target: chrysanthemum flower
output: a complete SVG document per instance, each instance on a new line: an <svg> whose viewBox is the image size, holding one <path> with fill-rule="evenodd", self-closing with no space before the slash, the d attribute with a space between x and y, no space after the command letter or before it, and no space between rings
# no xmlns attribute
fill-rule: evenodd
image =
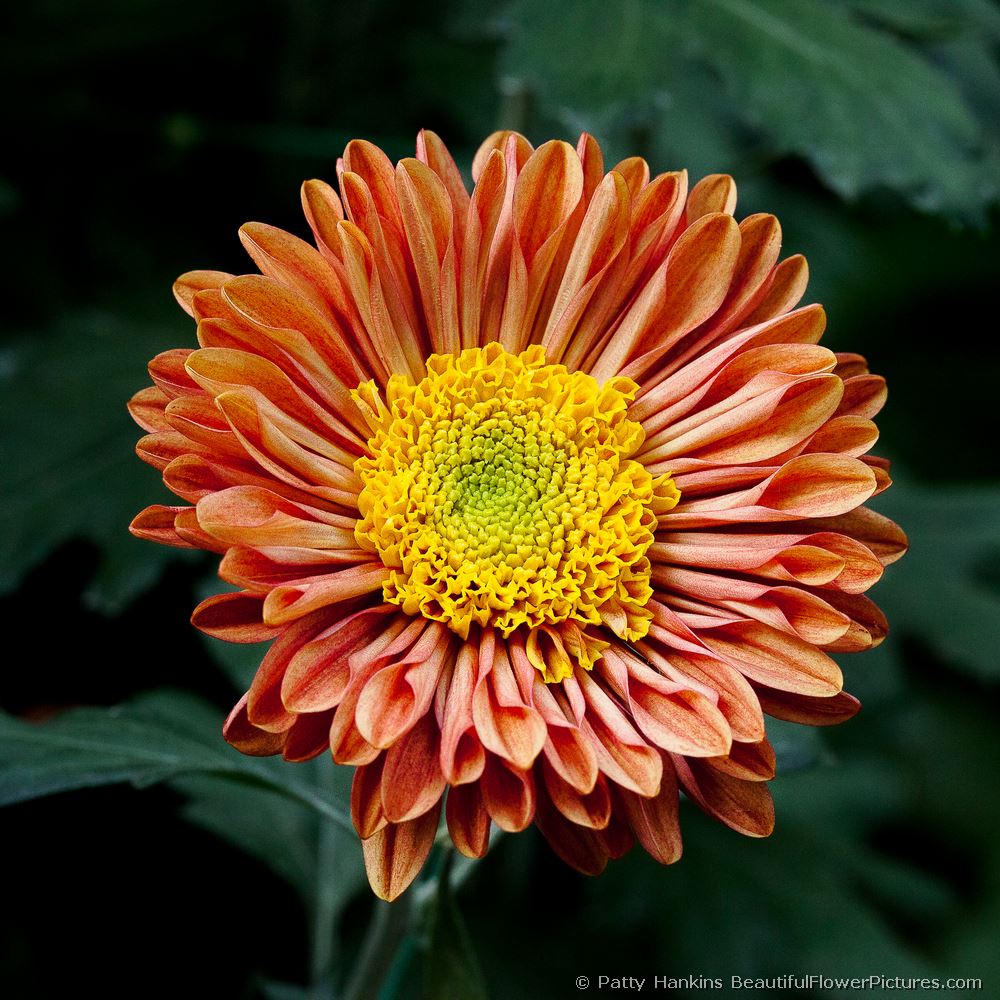
<svg viewBox="0 0 1000 1000"><path fill-rule="evenodd" d="M808 278L801 255L779 261L780 227L770 214L735 221L736 190L729 176L709 175L689 190L684 171L651 177L642 158L627 159L606 173L596 141L530 143L517 133L492 134L474 157L472 195L438 136L423 131L414 157L396 165L367 141L351 141L338 165L340 195L322 181L307 181L301 194L314 245L263 224L247 224L239 235L261 274L187 273L174 286L179 302L196 319L199 349L167 351L149 365L154 384L132 399L133 417L149 432L137 449L186 505L148 507L131 526L138 536L221 554L220 578L238 588L201 603L192 621L210 635L236 642L273 641L250 688L225 723L225 739L244 753L304 760L326 751L355 770L351 807L374 891L391 900L412 882L433 844L442 807L454 846L473 858L486 853L492 824L508 832L536 824L558 855L581 872L597 873L637 841L663 864L679 858L678 789L723 823L751 837L771 832L774 754L765 732L764 714L809 725L838 723L858 711L829 652L854 652L878 644L887 627L880 610L863 595L907 544L896 525L862 505L889 483L886 461L868 455L886 388L861 357L818 347L826 317L818 304L797 308Z"/></svg>

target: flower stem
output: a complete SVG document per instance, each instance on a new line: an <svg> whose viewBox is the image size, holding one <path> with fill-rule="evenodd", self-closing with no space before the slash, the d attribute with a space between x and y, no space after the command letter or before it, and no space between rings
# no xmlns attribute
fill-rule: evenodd
<svg viewBox="0 0 1000 1000"><path fill-rule="evenodd" d="M317 885L313 916L311 958L311 981L310 1000L333 1000L333 976L337 957L336 920L337 912L336 859L338 832L331 821L321 817L319 825L317 844Z"/></svg>
<svg viewBox="0 0 1000 1000"><path fill-rule="evenodd" d="M344 991L342 1000L370 1000L378 996L381 985L392 965L392 959L405 934L409 924L409 897L405 894L393 903L377 901L353 974Z"/></svg>

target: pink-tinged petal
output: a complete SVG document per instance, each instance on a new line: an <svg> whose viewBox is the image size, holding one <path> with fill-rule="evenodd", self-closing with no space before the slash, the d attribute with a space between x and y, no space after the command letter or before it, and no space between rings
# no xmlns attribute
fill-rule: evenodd
<svg viewBox="0 0 1000 1000"><path fill-rule="evenodd" d="M573 357L578 360L590 347L593 334L612 306L618 282L610 279L612 270L618 262L628 263L621 255L628 242L630 217L630 198L627 184L619 174L612 172L607 175L598 187L588 207L570 254L541 340L548 362L560 362L573 342ZM587 325L587 331L577 332L580 325Z"/></svg>
<svg viewBox="0 0 1000 1000"><path fill-rule="evenodd" d="M407 823L388 824L362 843L364 859L370 885L377 896L390 902L397 898L417 877L433 846L440 810L440 806Z"/></svg>
<svg viewBox="0 0 1000 1000"><path fill-rule="evenodd" d="M610 687L628 707L633 721L644 736L661 749L693 756L717 756L728 752L733 738L725 717L709 697L667 679L626 650L613 648L606 651L597 668Z"/></svg>
<svg viewBox="0 0 1000 1000"><path fill-rule="evenodd" d="M175 525L176 517L180 512L189 508L177 506L152 505L141 512L134 518L129 527L130 532L136 537L146 539L170 546L182 548L192 548L197 547L178 534Z"/></svg>
<svg viewBox="0 0 1000 1000"><path fill-rule="evenodd" d="M386 751L381 784L381 794L384 811L390 822L397 823L416 818L437 804L447 785L439 763L438 750L441 734L432 713L426 714L403 736Z"/></svg>
<svg viewBox="0 0 1000 1000"><path fill-rule="evenodd" d="M170 430L172 425L165 415L165 408L171 399L162 390L154 386L150 386L139 391L133 395L128 404L128 411L134 421L144 430L151 433Z"/></svg>
<svg viewBox="0 0 1000 1000"><path fill-rule="evenodd" d="M343 206L335 190L322 180L313 179L303 182L301 189L301 201L304 213L316 240L317 246L329 256L333 256L336 251L337 242L336 238L337 224L344 219Z"/></svg>
<svg viewBox="0 0 1000 1000"><path fill-rule="evenodd" d="M394 170L391 162L384 152L372 143L365 140L351 140L345 149L343 160L344 171L357 175L364 183L371 193L374 204L380 216L401 228L401 219L396 195Z"/></svg>
<svg viewBox="0 0 1000 1000"><path fill-rule="evenodd" d="M389 747L411 729L428 712L447 656L453 655L451 634L437 622L426 622L420 638L405 655L375 672L364 685L359 697L356 715L358 729L367 741L380 748Z"/></svg>
<svg viewBox="0 0 1000 1000"><path fill-rule="evenodd" d="M199 395L203 392L186 370L187 361L193 352L189 349L173 349L161 353L152 359L147 366L151 378L156 386L170 399L185 395Z"/></svg>
<svg viewBox="0 0 1000 1000"><path fill-rule="evenodd" d="M720 524L830 517L852 511L872 495L876 487L875 476L864 463L846 456L828 455L806 455L792 459L755 488L719 498L709 498L680 504L669 513L669 526L676 530Z"/></svg>
<svg viewBox="0 0 1000 1000"><path fill-rule="evenodd" d="M774 269L757 303L747 315L739 317L740 323L745 326L751 326L782 315L794 309L804 294L808 283L808 266L805 258L797 253L778 264Z"/></svg>
<svg viewBox="0 0 1000 1000"><path fill-rule="evenodd" d="M464 242L461 257L462 262L460 287L461 345L463 350L480 345L480 323L490 254L508 186L506 162L501 151L493 150L485 163L470 201Z"/></svg>
<svg viewBox="0 0 1000 1000"><path fill-rule="evenodd" d="M749 464L770 459L790 448L818 429L834 413L841 398L843 386L837 376L821 374L797 378L789 384L781 385L756 395L747 387L748 398L741 402L737 396L691 417L647 440L643 446L642 459L649 467L686 455L721 464Z"/></svg>
<svg viewBox="0 0 1000 1000"><path fill-rule="evenodd" d="M634 156L620 161L611 169L622 177L627 182L630 198L634 200L648 184L650 180L650 172L648 164L642 157Z"/></svg>
<svg viewBox="0 0 1000 1000"><path fill-rule="evenodd" d="M373 247L365 233L354 223L345 221L339 224L337 231L338 247L343 258L344 280L358 311L358 317L386 372L408 374L417 380L421 377L425 355L422 343L410 321L402 316L398 308L394 312L386 295L383 280Z"/></svg>
<svg viewBox="0 0 1000 1000"><path fill-rule="evenodd" d="M482 858L488 850L491 821L484 802L481 788L478 781L449 789L446 804L446 817L450 836L457 850L468 858Z"/></svg>
<svg viewBox="0 0 1000 1000"><path fill-rule="evenodd" d="M724 658L752 681L795 693L822 697L833 695L841 690L843 681L840 669L832 659L810 644L794 636L756 621L734 621L701 632L702 639L711 650Z"/></svg>
<svg viewBox="0 0 1000 1000"><path fill-rule="evenodd" d="M258 546L291 546L320 549L357 548L354 532L355 519L327 512L319 508L294 503L268 490L250 486L236 486L202 498L198 505L198 520L203 529L225 543Z"/></svg>
<svg viewBox="0 0 1000 1000"><path fill-rule="evenodd" d="M540 796L535 823L555 854L574 869L584 874L594 876L599 875L605 868L610 856L607 844L596 832L580 826L566 819L545 796Z"/></svg>
<svg viewBox="0 0 1000 1000"><path fill-rule="evenodd" d="M769 278L777 262L781 246L781 226L773 215L757 214L748 217L740 223L741 245L733 280L724 302L717 313L709 323L706 332L717 336L742 324L741 319L763 295Z"/></svg>
<svg viewBox="0 0 1000 1000"><path fill-rule="evenodd" d="M192 624L207 635L229 642L248 644L269 641L277 635L280 631L263 624L263 599L258 595L244 592L218 594L203 601L195 608L191 618Z"/></svg>
<svg viewBox="0 0 1000 1000"><path fill-rule="evenodd" d="M483 669L484 658L490 654L486 647L480 648L480 675L473 694L472 714L478 736L486 748L521 770L528 770L542 749L546 739L546 725L539 713L524 701L506 650L499 643L492 651L492 666L486 673Z"/></svg>
<svg viewBox="0 0 1000 1000"><path fill-rule="evenodd" d="M626 716L591 675L583 671L578 671L577 678L587 700L587 714L581 726L583 733L591 740L600 771L617 784L645 796L652 796L658 791L662 772L662 762L660 756L633 727Z"/></svg>
<svg viewBox="0 0 1000 1000"><path fill-rule="evenodd" d="M639 843L658 862L665 865L672 864L681 858L682 842L678 811L679 800L676 776L672 765L665 762L660 792L650 799L623 789L618 791L618 798L625 818Z"/></svg>
<svg viewBox="0 0 1000 1000"><path fill-rule="evenodd" d="M841 613L849 620L849 629L841 636L825 644L825 648L833 652L859 652L879 645L888 633L888 623L886 617L875 603L861 594L829 593L823 596Z"/></svg>
<svg viewBox="0 0 1000 1000"><path fill-rule="evenodd" d="M846 378L844 396L838 411L839 414L871 419L879 413L885 404L887 397L886 380L880 376L867 374Z"/></svg>
<svg viewBox="0 0 1000 1000"><path fill-rule="evenodd" d="M485 765L485 749L476 731L473 715L473 693L476 681L477 663L476 648L469 643L463 643L458 652L447 690L447 694L441 717L441 729L440 762L442 771L450 785L461 785L478 780Z"/></svg>
<svg viewBox="0 0 1000 1000"><path fill-rule="evenodd" d="M334 713L330 729L330 750L335 763L341 765L363 766L371 763L380 757L380 749L371 745L361 734L356 725L355 718L358 696L357 690L349 687Z"/></svg>
<svg viewBox="0 0 1000 1000"><path fill-rule="evenodd" d="M705 762L674 757L674 762L679 780L686 793L706 812L738 832L750 837L767 837L774 830L774 808L771 796L766 784L756 781L744 781L720 772Z"/></svg>
<svg viewBox="0 0 1000 1000"><path fill-rule="evenodd" d="M493 133L483 141L473 158L472 175L474 182L478 185L482 176L485 172L491 153L498 151L502 154L509 148L513 148L516 162L516 169L519 171L532 153L533 147L523 135L509 130L501 130Z"/></svg>
<svg viewBox="0 0 1000 1000"><path fill-rule="evenodd" d="M328 318L323 316L312 303L299 292L272 278L253 274L232 279L222 287L223 299L243 321L270 338L308 371L320 378L332 376L351 388L360 381L365 374L347 344L342 341Z"/></svg>
<svg viewBox="0 0 1000 1000"><path fill-rule="evenodd" d="M885 516L865 507L857 507L837 516L827 517L813 517L807 523L812 530L833 532L845 535L862 543L886 566L901 558L908 548L908 538L899 526Z"/></svg>
<svg viewBox="0 0 1000 1000"><path fill-rule="evenodd" d="M348 566L354 566L370 562L370 554L362 550L320 550L287 546L258 549L234 545L227 549L219 567L219 577L227 582L256 594L265 596L274 588L292 583L300 583L310 578L322 576Z"/></svg>
<svg viewBox="0 0 1000 1000"><path fill-rule="evenodd" d="M480 784L486 809L493 822L501 829L509 833L519 832L527 827L534 820L536 803L535 785L531 772L518 770L499 757L489 754Z"/></svg>
<svg viewBox="0 0 1000 1000"><path fill-rule="evenodd" d="M543 758L539 769L541 773L548 796L557 809L570 821L584 827L592 829L605 829L611 818L612 802L608 783L602 775L598 775L593 789L587 793L581 793L563 779L551 764Z"/></svg>
<svg viewBox="0 0 1000 1000"><path fill-rule="evenodd" d="M276 587L266 598L264 606L264 620L269 625L283 625L297 620L320 609L381 589L390 572L382 564L373 562L352 567L314 578L308 581Z"/></svg>
<svg viewBox="0 0 1000 1000"><path fill-rule="evenodd" d="M588 133L582 132L578 141L576 150L581 162L584 178L583 199L584 204L588 204L605 175L603 154L597 141Z"/></svg>
<svg viewBox="0 0 1000 1000"><path fill-rule="evenodd" d="M508 352L524 350L557 251L583 193L583 171L578 155L568 143L553 139L536 149L525 163L515 182L512 206L512 237L509 280L502 319L497 338ZM488 337L491 331L488 327L484 332Z"/></svg>
<svg viewBox="0 0 1000 1000"><path fill-rule="evenodd" d="M639 644L640 650L667 678L692 687L703 685L718 696L717 706L728 724L734 741L756 742L763 738L765 730L762 710L753 688L738 670L713 654L705 647L703 654L674 652L651 640Z"/></svg>
<svg viewBox="0 0 1000 1000"><path fill-rule="evenodd" d="M813 644L824 645L834 642L846 633L850 624L849 618L820 597L795 587L775 587L735 577L676 567L658 565L653 568L651 579L654 584L677 595L691 597L739 615L757 619L775 627L795 634Z"/></svg>
<svg viewBox="0 0 1000 1000"><path fill-rule="evenodd" d="M385 761L385 754L381 754L370 763L360 765L355 769L351 790L350 805L352 821L360 839L366 840L385 827L388 821L383 808L381 794L382 777Z"/></svg>
<svg viewBox="0 0 1000 1000"><path fill-rule="evenodd" d="M283 732L272 733L258 728L249 722L246 709L247 695L244 695L231 712L223 726L223 736L228 743L241 752L249 756L270 756L281 752L284 744L285 736Z"/></svg>
<svg viewBox="0 0 1000 1000"><path fill-rule="evenodd" d="M415 159L403 159L396 168L396 185L403 225L417 277L432 353L457 353L460 348L458 308L456 241L452 202L443 181L426 165Z"/></svg>
<svg viewBox="0 0 1000 1000"><path fill-rule="evenodd" d="M445 145L437 134L427 129L422 129L418 134L416 146L417 159L428 166L442 180L451 202L456 246L461 247L464 243L465 225L470 203L470 197L458 167Z"/></svg>
<svg viewBox="0 0 1000 1000"><path fill-rule="evenodd" d="M710 174L698 181L691 190L687 198L686 215L689 225L706 215L720 213L731 215L735 212L737 201L737 192L736 185L732 177L726 174Z"/></svg>
<svg viewBox="0 0 1000 1000"><path fill-rule="evenodd" d="M813 726L837 725L853 717L859 711L861 704L854 696L842 691L830 697L812 697L774 689L761 685L754 685L762 706L768 715L786 721Z"/></svg>
<svg viewBox="0 0 1000 1000"><path fill-rule="evenodd" d="M299 763L310 760L329 750L329 736L333 714L332 710L316 713L299 714L292 726L286 733L282 755L287 762Z"/></svg>
<svg viewBox="0 0 1000 1000"><path fill-rule="evenodd" d="M248 692L247 701L247 717L253 725L271 732L283 732L288 730L295 721L296 715L286 710L281 699L281 685L286 668L293 655L306 643L315 637L323 628L322 616L313 615L295 623L280 633L272 644L261 662Z"/></svg>
<svg viewBox="0 0 1000 1000"><path fill-rule="evenodd" d="M196 270L187 272L176 279L173 286L173 292L177 301L188 315L195 317L194 299L197 294L206 290L221 288L224 283L232 278L232 274L210 270Z"/></svg>
<svg viewBox="0 0 1000 1000"><path fill-rule="evenodd" d="M390 217L380 210L374 193L357 173L344 172L340 179L349 220L364 234L371 246L375 269L378 274L385 305L391 324L402 342L415 345L417 350L426 355L426 342L411 277L412 267L393 190L393 209ZM395 177L394 173L389 176L395 189ZM341 233L346 224L340 224Z"/></svg>
<svg viewBox="0 0 1000 1000"><path fill-rule="evenodd" d="M736 265L740 242L739 227L729 215L713 214L700 219L686 230L673 246L665 262L649 280L595 364L589 370L600 382L620 373L632 378L639 378L681 338L713 315L724 300Z"/></svg>
<svg viewBox="0 0 1000 1000"><path fill-rule="evenodd" d="M774 778L776 769L776 755L769 741L766 738L756 743L735 743L727 756L706 759L705 763L721 773L746 781L768 781Z"/></svg>
<svg viewBox="0 0 1000 1000"><path fill-rule="evenodd" d="M696 343L644 380L641 398L630 406L630 416L642 423L648 434L660 429L677 416L687 414L713 389L722 373L739 373L741 367L728 367L745 352L772 345L781 346L786 360L795 356L789 353L790 345L815 345L822 336L826 320L822 307L813 305L743 330L701 354ZM812 351L804 355L812 371L821 370L814 364L818 356ZM829 355L823 348L822 358L828 363ZM807 370L800 365L792 370ZM763 355L769 362L771 356Z"/></svg>
<svg viewBox="0 0 1000 1000"><path fill-rule="evenodd" d="M387 622L385 617L395 611L390 605L378 605L354 613L326 629L315 638L302 646L292 657L286 669L281 686L281 698L286 708L293 712L319 712L336 707L340 702L350 680L349 656L360 649L367 647L379 635L383 633Z"/></svg>

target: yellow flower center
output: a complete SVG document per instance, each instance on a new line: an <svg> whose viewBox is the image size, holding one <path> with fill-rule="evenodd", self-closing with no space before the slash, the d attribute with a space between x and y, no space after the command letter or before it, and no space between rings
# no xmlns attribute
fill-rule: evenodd
<svg viewBox="0 0 1000 1000"><path fill-rule="evenodd" d="M630 459L645 438L640 424L628 419L627 408L638 387L630 380L618 377L601 387L591 376L547 363L540 345L513 356L495 343L454 356L434 355L427 362L427 376L415 385L402 375L390 378L384 405L374 383L364 383L354 394L374 432L355 468L363 485L356 535L360 545L375 550L392 573L384 587L384 598L410 613L441 621L465 638L473 624L495 627L508 637L517 627L546 628L570 621L580 626L606 624L625 639L639 639L648 629L649 563L644 554L653 540L657 513L674 505L680 495L667 475L655 480L641 464ZM589 667L602 644L574 643L577 659ZM542 667L547 680L560 680L573 668L559 669L557 677Z"/></svg>

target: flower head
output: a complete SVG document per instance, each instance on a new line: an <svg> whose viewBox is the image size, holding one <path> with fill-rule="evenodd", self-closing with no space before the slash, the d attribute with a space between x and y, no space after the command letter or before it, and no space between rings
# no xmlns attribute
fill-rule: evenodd
<svg viewBox="0 0 1000 1000"><path fill-rule="evenodd" d="M780 228L769 214L734 221L735 187L726 175L710 175L689 190L684 172L651 176L641 158L626 159L606 173L594 139L532 147L516 133L495 133L476 153L472 196L440 139L423 131L414 158L393 164L371 143L352 141L339 165L340 195L320 180L303 185L303 203L315 244L256 223L240 230L260 275L190 272L174 288L197 325L199 349L167 351L149 365L154 385L132 398L131 413L148 432L137 448L185 505L149 507L132 524L135 535L221 554L220 577L239 589L203 601L192 619L205 632L237 643L273 640L255 678L225 724L226 739L243 752L303 760L325 751L356 768L351 806L374 891L393 899L415 878L434 841L442 805L454 845L470 857L486 853L491 826L514 832L535 823L557 853L580 871L595 873L637 841L664 864L679 858L678 789L730 827L754 837L770 833L774 815L766 783L775 771L763 715L817 726L842 721L858 711L829 652L861 651L882 641L886 620L864 593L906 548L901 530L863 504L889 483L886 461L868 456L886 390L859 355L835 354L818 345L826 320L820 306L796 307L806 287L806 263L798 255L779 262Z"/></svg>

